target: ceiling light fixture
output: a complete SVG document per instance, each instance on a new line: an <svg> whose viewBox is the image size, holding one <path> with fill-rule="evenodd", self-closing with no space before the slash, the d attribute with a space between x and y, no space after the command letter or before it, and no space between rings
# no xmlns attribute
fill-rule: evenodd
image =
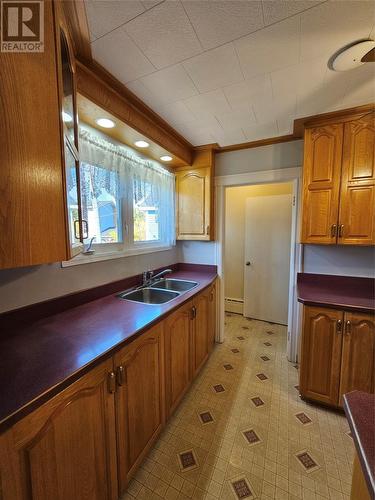
<svg viewBox="0 0 375 500"><path fill-rule="evenodd" d="M140 148L145 148L149 147L149 143L143 140L138 140L134 142L135 146L139 147Z"/></svg>
<svg viewBox="0 0 375 500"><path fill-rule="evenodd" d="M73 120L72 116L68 113L67 113L64 111L62 111L62 119L64 123L68 123L73 121Z"/></svg>
<svg viewBox="0 0 375 500"><path fill-rule="evenodd" d="M371 40L360 40L362 41L357 41L340 49L332 56L328 62L328 66L331 70L336 71L345 71L353 69L363 65L368 61L364 57L375 48L375 41Z"/></svg>
<svg viewBox="0 0 375 500"><path fill-rule="evenodd" d="M164 155L160 157L160 161L161 160L165 162L173 161L171 160L174 159L170 156L168 155Z"/></svg>
<svg viewBox="0 0 375 500"><path fill-rule="evenodd" d="M105 118L100 118L95 120L98 125L104 128L114 128L115 126L115 122L109 119Z"/></svg>

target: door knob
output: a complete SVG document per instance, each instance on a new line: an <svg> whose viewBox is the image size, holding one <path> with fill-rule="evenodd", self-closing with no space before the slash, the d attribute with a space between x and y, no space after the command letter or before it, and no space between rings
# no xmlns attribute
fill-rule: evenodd
<svg viewBox="0 0 375 500"><path fill-rule="evenodd" d="M246 263L246 266L250 266L251 264L250 260L249 262L248 260Z"/></svg>

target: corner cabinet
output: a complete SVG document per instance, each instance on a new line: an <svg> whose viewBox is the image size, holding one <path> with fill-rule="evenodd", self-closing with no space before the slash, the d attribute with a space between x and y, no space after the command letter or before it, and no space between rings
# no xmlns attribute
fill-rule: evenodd
<svg viewBox="0 0 375 500"><path fill-rule="evenodd" d="M303 176L303 206L301 243L352 245L375 245L375 112L370 112L365 115L338 123L321 124L307 127L305 133L304 165Z"/></svg>
<svg viewBox="0 0 375 500"><path fill-rule="evenodd" d="M195 240L208 241L214 239L213 216L213 186L214 164L214 154L212 149L198 150L192 166L183 167L176 169L176 234L178 240Z"/></svg>
<svg viewBox="0 0 375 500"><path fill-rule="evenodd" d="M353 390L358 390L373 393L375 388L375 319L373 315L353 312L345 312L341 310L321 307L304 306L303 326L301 348L300 377L300 393L303 398L323 403L330 406L341 407L343 403L342 398L344 394Z"/></svg>
<svg viewBox="0 0 375 500"><path fill-rule="evenodd" d="M29 415L17 423L0 437L1 498L5 500L43 500L60 499L101 500L118 500L115 422L115 405L114 394L108 391L108 378L112 368L112 361L108 360L100 365Z"/></svg>

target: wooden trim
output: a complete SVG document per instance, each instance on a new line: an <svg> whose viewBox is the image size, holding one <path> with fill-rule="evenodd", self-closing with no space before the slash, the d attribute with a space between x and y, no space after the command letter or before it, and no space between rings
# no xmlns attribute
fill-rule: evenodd
<svg viewBox="0 0 375 500"><path fill-rule="evenodd" d="M293 135L299 138L303 138L304 130L307 126L313 126L326 125L331 122L335 123L353 120L359 118L365 114L373 112L375 109L375 103L372 103L364 105L345 109L311 116L300 118L294 120Z"/></svg>
<svg viewBox="0 0 375 500"><path fill-rule="evenodd" d="M216 148L216 154L234 151L245 149L250 149L252 148L265 146L273 144L288 142L300 139L302 137L297 137L292 134L280 136L264 139L253 141L237 144L230 145Z"/></svg>
<svg viewBox="0 0 375 500"><path fill-rule="evenodd" d="M84 1L70 0L63 0L58 2L54 1L59 4L63 13L67 27L69 31L72 41L75 55L78 57L87 61L91 61L92 59L89 28L86 13Z"/></svg>

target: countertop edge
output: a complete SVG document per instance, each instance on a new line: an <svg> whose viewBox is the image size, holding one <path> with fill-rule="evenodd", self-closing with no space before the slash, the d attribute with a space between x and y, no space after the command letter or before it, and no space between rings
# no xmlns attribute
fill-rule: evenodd
<svg viewBox="0 0 375 500"><path fill-rule="evenodd" d="M330 302L326 300L315 300L298 297L298 302L308 306L317 306L350 311L365 313L371 314L375 313L375 308L370 308L363 306L358 305L358 306L351 305L335 302Z"/></svg>
<svg viewBox="0 0 375 500"><path fill-rule="evenodd" d="M344 395L344 409L349 425L353 438L356 450L363 472L363 473L369 493L375 499L375 480L374 471L371 470L370 465L364 456L366 455L363 448L361 439L354 423L354 419L351 411L350 406L347 400L346 395Z"/></svg>
<svg viewBox="0 0 375 500"><path fill-rule="evenodd" d="M17 422L48 401L78 380L96 366L107 359L111 357L119 350L129 344L141 335L181 307L187 302L194 299L194 297L211 286L218 277L217 272L207 279L207 283L192 294L187 294L187 297L170 309L161 313L157 318L155 318L125 339L112 347L109 350L102 353L97 357L56 384L52 386L45 391L10 414L3 418L0 422L0 434L5 432Z"/></svg>

